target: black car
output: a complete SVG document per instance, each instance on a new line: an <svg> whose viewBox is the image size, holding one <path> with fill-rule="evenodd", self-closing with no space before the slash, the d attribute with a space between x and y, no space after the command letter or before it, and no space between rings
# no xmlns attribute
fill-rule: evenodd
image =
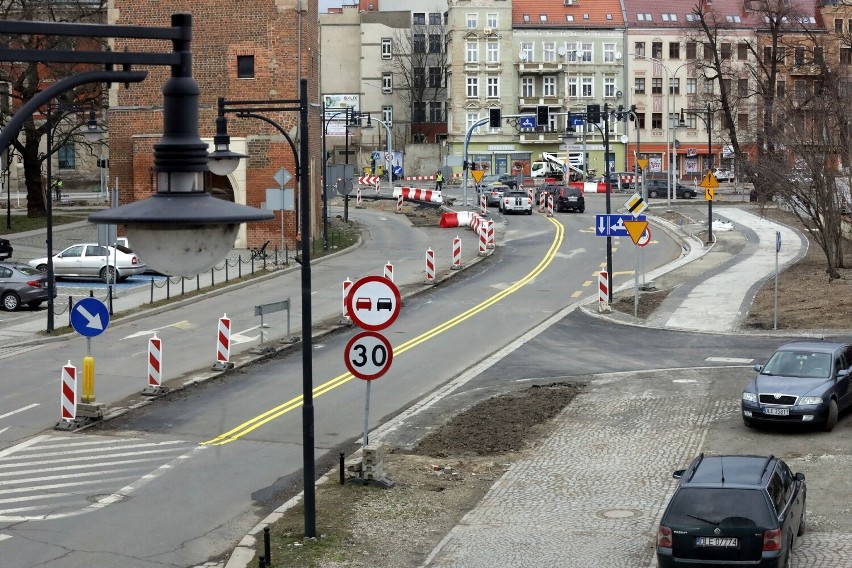
<svg viewBox="0 0 852 568"><path fill-rule="evenodd" d="M668 187L666 180L651 179L646 181L645 185L648 197L654 198L666 196ZM696 193L692 188L678 183L675 186L675 194L676 198L690 199L695 197Z"/></svg>
<svg viewBox="0 0 852 568"><path fill-rule="evenodd" d="M722 456L707 456L700 454L687 469L674 472L674 477L680 482L663 515L658 530L656 548L658 567L663 568L709 566L747 566L755 568L786 568L790 566L792 550L796 537L803 535L806 494L805 476L801 473L794 474L783 460L773 456L726 455Z"/></svg>
<svg viewBox="0 0 852 568"><path fill-rule="evenodd" d="M566 211L575 211L581 213L585 212L585 201L583 191L578 188L567 186L561 186L553 193L554 197L554 208L557 212Z"/></svg>
<svg viewBox="0 0 852 568"><path fill-rule="evenodd" d="M13 248L10 243L7 239L0 238L0 260L5 260L11 258L13 254Z"/></svg>
<svg viewBox="0 0 852 568"><path fill-rule="evenodd" d="M756 365L755 369L759 373L744 387L741 406L743 421L748 427L760 423L801 423L817 425L830 432L836 425L839 413L852 404L852 390L850 386L850 367L852 363L852 345L841 343L816 342L794 342L780 347L764 365Z"/></svg>

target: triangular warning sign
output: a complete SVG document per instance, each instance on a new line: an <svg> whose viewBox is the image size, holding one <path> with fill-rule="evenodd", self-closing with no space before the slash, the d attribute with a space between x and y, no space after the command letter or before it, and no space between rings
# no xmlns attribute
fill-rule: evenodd
<svg viewBox="0 0 852 568"><path fill-rule="evenodd" d="M472 170L470 173L476 183L479 184L484 175L484 170Z"/></svg>
<svg viewBox="0 0 852 568"><path fill-rule="evenodd" d="M630 220L624 220L623 224L634 243L637 244L648 225L648 221Z"/></svg>
<svg viewBox="0 0 852 568"><path fill-rule="evenodd" d="M704 188L718 188L718 181L712 171L708 170L701 182L700 186Z"/></svg>

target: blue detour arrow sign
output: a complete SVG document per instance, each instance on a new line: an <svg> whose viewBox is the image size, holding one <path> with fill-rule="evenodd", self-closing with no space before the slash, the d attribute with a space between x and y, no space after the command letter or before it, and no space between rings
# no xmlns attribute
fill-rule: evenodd
<svg viewBox="0 0 852 568"><path fill-rule="evenodd" d="M85 337L94 337L104 332L109 324L110 317L106 306L99 299L88 297L90 298L83 298L74 305L71 312L71 325L79 334Z"/></svg>

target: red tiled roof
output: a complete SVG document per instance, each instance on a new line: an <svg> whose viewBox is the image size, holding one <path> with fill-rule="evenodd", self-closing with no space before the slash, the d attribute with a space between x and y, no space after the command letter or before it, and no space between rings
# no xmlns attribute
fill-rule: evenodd
<svg viewBox="0 0 852 568"><path fill-rule="evenodd" d="M574 0L572 5L566 6L564 0L514 0L512 7L512 27L549 28L582 27L624 27L622 15L620 0ZM573 15L573 21L567 20L566 15ZM524 20L524 14L529 15L529 21ZM542 15L546 15L546 21L541 20Z"/></svg>
<svg viewBox="0 0 852 568"><path fill-rule="evenodd" d="M708 11L715 12L717 21L726 27L735 28L761 28L764 24L764 13L760 11L745 12L743 0L668 0L664 3L654 0L624 0L625 9L628 27L649 27L682 28L691 27L695 24L687 20L687 15L692 13L697 5L704 5ZM791 0L796 6L795 12L805 16L814 16L817 23L809 23L806 27L818 27L819 19L816 7L816 0ZM676 20L663 20L663 14L676 14ZM639 19L639 14L651 14L651 20ZM792 27L800 27L794 21Z"/></svg>

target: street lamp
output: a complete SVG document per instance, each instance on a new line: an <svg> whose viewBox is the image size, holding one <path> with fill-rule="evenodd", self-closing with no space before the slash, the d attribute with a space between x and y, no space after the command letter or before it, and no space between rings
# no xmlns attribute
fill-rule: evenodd
<svg viewBox="0 0 852 568"><path fill-rule="evenodd" d="M703 117L701 109L681 109L681 113L680 124L684 123L683 117L684 113L694 116L702 120L705 126L708 136L708 144L707 151L708 155L707 162L707 170L708 174L713 171L712 134L713 111L710 103L708 100ZM707 199L708 207L708 244L711 244L713 240L712 225L712 207L713 199Z"/></svg>
<svg viewBox="0 0 852 568"><path fill-rule="evenodd" d="M326 138L329 124L339 115L344 115L345 154L344 169L344 178L348 175L349 155L349 127L360 127L359 120L362 114L349 107L340 108L326 107L324 102L322 107L323 117L323 131L322 142L323 164L323 244L324 250L328 250L328 239L327 180L327 151ZM347 191L344 195L344 222L348 222L348 215L349 195ZM326 117L329 111L335 111L330 116Z"/></svg>
<svg viewBox="0 0 852 568"><path fill-rule="evenodd" d="M387 148L385 158L386 164L386 171L388 174L388 179L392 186L392 184L393 153L392 152L392 132L390 126L384 121L377 118L373 119L369 113L366 113L368 121L367 127L371 127L371 121L374 120L378 123L383 126L386 132L387 144Z"/></svg>

